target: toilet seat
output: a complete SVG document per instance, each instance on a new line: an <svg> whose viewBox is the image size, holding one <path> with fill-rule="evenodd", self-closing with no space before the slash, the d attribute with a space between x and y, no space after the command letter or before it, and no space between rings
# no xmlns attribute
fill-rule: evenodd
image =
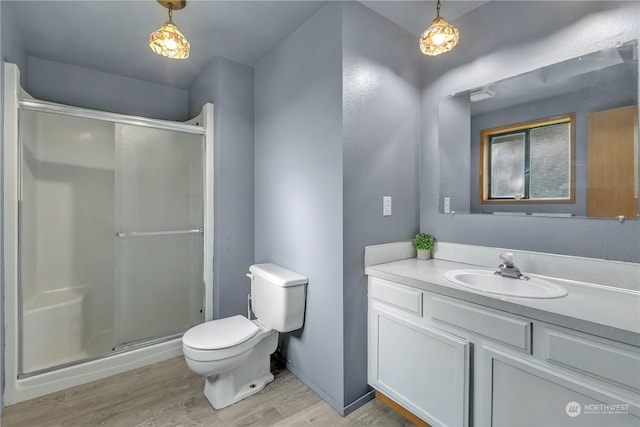
<svg viewBox="0 0 640 427"><path fill-rule="evenodd" d="M257 325L245 317L238 315L230 317L216 320L203 323L192 328L184 334L182 340L184 345L196 350L216 350L228 348L236 346L246 341L255 336L259 329Z"/></svg>
<svg viewBox="0 0 640 427"><path fill-rule="evenodd" d="M233 316L233 317L210 321L196 326L185 333L182 339L184 356L194 361L208 362L235 357L250 350L267 335L278 333L276 331L264 326L256 320L251 321L242 316ZM214 349L209 346L220 346Z"/></svg>

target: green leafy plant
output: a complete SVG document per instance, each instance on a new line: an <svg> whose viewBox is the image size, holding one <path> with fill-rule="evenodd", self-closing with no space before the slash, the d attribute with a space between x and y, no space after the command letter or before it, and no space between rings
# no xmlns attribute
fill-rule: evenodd
<svg viewBox="0 0 640 427"><path fill-rule="evenodd" d="M429 250L433 248L435 240L431 235L424 233L420 233L414 237L413 244L416 250Z"/></svg>

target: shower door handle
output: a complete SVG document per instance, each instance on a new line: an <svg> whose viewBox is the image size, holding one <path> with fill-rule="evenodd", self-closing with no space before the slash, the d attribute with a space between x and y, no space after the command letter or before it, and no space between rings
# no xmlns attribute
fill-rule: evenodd
<svg viewBox="0 0 640 427"><path fill-rule="evenodd" d="M197 229L177 230L163 231L141 232L117 232L116 235L118 237L135 237L158 236L174 235L187 234L196 234L203 233L203 228L195 228Z"/></svg>

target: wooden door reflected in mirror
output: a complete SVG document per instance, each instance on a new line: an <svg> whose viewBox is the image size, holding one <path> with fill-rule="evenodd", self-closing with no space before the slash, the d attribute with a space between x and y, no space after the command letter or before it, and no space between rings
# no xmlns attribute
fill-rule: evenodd
<svg viewBox="0 0 640 427"><path fill-rule="evenodd" d="M588 173L587 216L592 217L623 216L627 218L638 218L638 105L632 105L624 107L598 112L590 113L588 117Z"/></svg>

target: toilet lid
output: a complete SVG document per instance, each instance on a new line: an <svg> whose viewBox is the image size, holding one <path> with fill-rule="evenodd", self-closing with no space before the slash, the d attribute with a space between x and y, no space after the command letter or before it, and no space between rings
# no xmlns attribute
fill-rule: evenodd
<svg viewBox="0 0 640 427"><path fill-rule="evenodd" d="M252 322L243 316L237 315L230 317L216 320L203 323L188 330L183 336L182 340L184 345L194 349L207 350L212 350L226 348L239 344L254 336L258 332L258 327Z"/></svg>

